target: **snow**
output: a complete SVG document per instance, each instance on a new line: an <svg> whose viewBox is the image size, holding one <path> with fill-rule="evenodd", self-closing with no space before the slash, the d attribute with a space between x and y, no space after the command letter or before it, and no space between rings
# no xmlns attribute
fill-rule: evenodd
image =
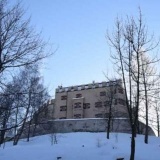
<svg viewBox="0 0 160 160"><path fill-rule="evenodd" d="M38 136L33 138L31 138L30 142L26 142L26 139L22 139L17 146L12 146L12 142L5 143L5 148L1 147L0 150L0 160L57 160L57 157L62 157L62 160L116 160L116 158L124 157L125 160L129 160L130 150L130 134L116 133L112 133L109 140L106 139L106 133L102 132L103 133L95 133L79 132L71 133L57 134L58 144L51 145L51 136L49 135ZM136 138L136 151L135 160L160 160L160 138L152 136L149 137L149 144L144 144L144 135L138 135Z"/></svg>

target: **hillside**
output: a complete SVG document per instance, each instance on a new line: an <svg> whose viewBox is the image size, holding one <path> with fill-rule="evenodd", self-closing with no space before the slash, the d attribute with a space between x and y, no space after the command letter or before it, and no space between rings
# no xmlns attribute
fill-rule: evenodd
<svg viewBox="0 0 160 160"><path fill-rule="evenodd" d="M119 157L123 157L127 160L129 159L130 149L130 134L116 133L112 133L110 140L106 140L106 133L84 133L86 132L81 133L77 132L78 133L73 133L57 134L58 144L51 145L51 139L50 135L39 136L32 138L28 143L25 139L21 140L17 146L12 146L11 142L6 143L5 148L0 147L0 160L55 160L59 157L62 157L62 160L115 160ZM149 138L149 145L143 143L144 136L138 135L136 139L136 160L160 160L160 138L155 137L151 136Z"/></svg>

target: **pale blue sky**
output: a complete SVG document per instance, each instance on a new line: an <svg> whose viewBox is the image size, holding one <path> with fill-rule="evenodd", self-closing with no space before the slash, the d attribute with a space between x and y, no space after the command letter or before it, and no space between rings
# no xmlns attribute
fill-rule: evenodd
<svg viewBox="0 0 160 160"><path fill-rule="evenodd" d="M49 58L45 64L44 77L45 84L49 86L50 92L54 97L55 88L59 85L67 86L91 83L93 80L97 82L105 81L106 79L103 72L112 71L112 67L109 55L110 55L108 46L105 37L107 28L111 30L113 28L115 19L117 15L124 17L126 14L131 15L138 15L138 7L140 6L146 22L150 31L155 33L156 37L160 35L160 8L160 0L91 0L23 0L24 7L29 9L27 9L27 15L31 16L31 24L36 27L37 30L42 30L42 35L46 41L49 39L50 43L54 44L55 48L59 46L58 51L52 56L54 57Z"/></svg>

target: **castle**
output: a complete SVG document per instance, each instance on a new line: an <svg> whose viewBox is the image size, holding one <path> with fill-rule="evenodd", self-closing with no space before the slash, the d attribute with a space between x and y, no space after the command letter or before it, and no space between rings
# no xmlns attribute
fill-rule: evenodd
<svg viewBox="0 0 160 160"><path fill-rule="evenodd" d="M125 97L121 79L118 79L118 80L106 82L96 83L94 82L89 84L66 87L59 86L56 90L55 98L54 117L56 119L71 119L90 118L108 118L109 110L110 105L112 108L112 116L117 117L127 117L127 111L125 105Z"/></svg>
<svg viewBox="0 0 160 160"><path fill-rule="evenodd" d="M59 86L56 90L55 99L48 102L42 109L44 108L39 117L40 121L39 126L39 130L37 126L37 134L41 132L41 135L44 130L44 134L52 132L54 127L54 132L61 132L59 133L68 132L86 131L91 132L102 132L106 131L107 127L107 122L110 117L111 119L111 132L120 132L131 133L131 129L130 124L128 113L125 100L125 95L121 79L111 81L98 83L93 82L89 84L66 87ZM145 134L145 124L139 121L139 133ZM154 135L153 131L149 126L149 134Z"/></svg>

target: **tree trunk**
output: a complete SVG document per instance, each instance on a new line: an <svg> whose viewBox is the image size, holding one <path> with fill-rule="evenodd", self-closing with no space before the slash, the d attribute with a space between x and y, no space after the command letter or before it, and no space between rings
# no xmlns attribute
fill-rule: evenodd
<svg viewBox="0 0 160 160"><path fill-rule="evenodd" d="M34 126L32 134L33 138L34 137L36 132L37 127L37 123L35 123Z"/></svg>
<svg viewBox="0 0 160 160"><path fill-rule="evenodd" d="M110 132L111 120L112 115L111 117L112 113L112 101L109 108L109 115L108 120L107 133L107 139L109 139Z"/></svg>
<svg viewBox="0 0 160 160"><path fill-rule="evenodd" d="M146 120L145 133L145 137L144 141L147 145L148 143L148 97L147 86L146 77L147 79L144 68L144 64L142 55L141 54L142 68L143 82L145 93L145 104L146 114L145 112L146 116Z"/></svg>
<svg viewBox="0 0 160 160"><path fill-rule="evenodd" d="M130 160L134 160L135 156L135 126L133 123L132 127L132 131L131 140L131 149Z"/></svg>
<svg viewBox="0 0 160 160"><path fill-rule="evenodd" d="M156 109L157 122L157 135L159 138L160 134L160 126L159 115L158 108L157 107L158 107L156 103Z"/></svg>
<svg viewBox="0 0 160 160"><path fill-rule="evenodd" d="M0 132L0 145L4 143L5 137L5 132L7 131L4 130Z"/></svg>
<svg viewBox="0 0 160 160"><path fill-rule="evenodd" d="M5 113L3 119L2 125L2 129L5 129L1 131L0 134L0 145L4 142L5 138L5 135L7 126L8 116L9 116L8 113L9 115L8 111L5 111Z"/></svg>
<svg viewBox="0 0 160 160"><path fill-rule="evenodd" d="M31 126L32 120L30 120L28 126L28 131L27 138L27 142L29 142L30 134L31 130ZM31 115L31 117L32 117L32 116Z"/></svg>
<svg viewBox="0 0 160 160"><path fill-rule="evenodd" d="M110 125L111 121L109 117L108 121L107 132L107 139L109 139L110 131Z"/></svg>
<svg viewBox="0 0 160 160"><path fill-rule="evenodd" d="M160 127L159 118L158 120L157 126L158 124L157 128L158 126L158 138L160 135ZM159 117L159 116L158 115L158 117Z"/></svg>
<svg viewBox="0 0 160 160"><path fill-rule="evenodd" d="M28 105L25 115L25 117L24 117L22 126L17 134L14 139L13 145L17 145L20 138L24 130L24 128L26 124L27 117L29 112L30 106L31 97L31 93L29 90L29 94Z"/></svg>

